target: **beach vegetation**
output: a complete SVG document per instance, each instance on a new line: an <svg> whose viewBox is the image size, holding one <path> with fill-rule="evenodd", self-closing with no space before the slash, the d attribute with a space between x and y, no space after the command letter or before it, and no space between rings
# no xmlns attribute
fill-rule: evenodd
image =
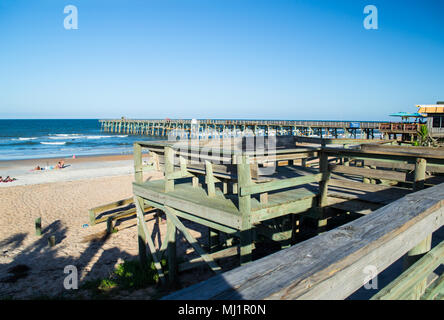
<svg viewBox="0 0 444 320"><path fill-rule="evenodd" d="M156 284L160 280L153 261L151 263L148 269L144 268L138 260L128 260L118 265L108 278L100 279L96 279L87 281L80 287L83 289L92 291L93 295L97 297L105 297L111 293L117 293L118 291L125 290L130 292L136 290L148 287ZM167 268L167 262L165 258L161 260L162 267Z"/></svg>
<svg viewBox="0 0 444 320"><path fill-rule="evenodd" d="M424 146L428 147L433 146L437 147L437 142L430 136L428 128L426 125L421 125L419 130L418 133L418 139L412 144L415 146Z"/></svg>

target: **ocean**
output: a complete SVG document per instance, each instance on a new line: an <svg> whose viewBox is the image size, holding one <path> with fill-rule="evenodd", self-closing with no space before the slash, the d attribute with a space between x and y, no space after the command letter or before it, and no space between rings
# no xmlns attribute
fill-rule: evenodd
<svg viewBox="0 0 444 320"><path fill-rule="evenodd" d="M121 134L104 133L100 131L100 122L96 119L34 119L30 120L0 120L0 160L12 160L42 158L59 157L66 157L91 155L132 154L133 150L133 142L143 140L160 140L161 137L138 136Z"/></svg>

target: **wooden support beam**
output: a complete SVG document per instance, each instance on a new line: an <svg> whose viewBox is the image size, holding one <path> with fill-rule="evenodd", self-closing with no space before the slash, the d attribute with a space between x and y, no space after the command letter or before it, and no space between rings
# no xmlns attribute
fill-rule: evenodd
<svg viewBox="0 0 444 320"><path fill-rule="evenodd" d="M424 188L427 161L423 158L417 158L415 164L415 170L414 179L413 190L416 191L420 190Z"/></svg>
<svg viewBox="0 0 444 320"><path fill-rule="evenodd" d="M41 236L42 234L42 230L41 217L39 217L35 219L35 232L36 236Z"/></svg>
<svg viewBox="0 0 444 320"><path fill-rule="evenodd" d="M107 228L106 230L107 234L111 234L112 233L114 229L113 225L113 221L112 217L108 217L106 221L107 221Z"/></svg>
<svg viewBox="0 0 444 320"><path fill-rule="evenodd" d="M205 161L206 175L205 180L206 180L208 196L210 197L214 197L216 193L215 192L215 176L214 178L212 163L208 161Z"/></svg>
<svg viewBox="0 0 444 320"><path fill-rule="evenodd" d="M165 213L167 216L182 233L186 239L194 249L207 263L212 270L216 273L220 273L221 269L214 261L212 257L204 251L196 239L193 237L191 235L187 229L177 217L175 214L175 209L165 206Z"/></svg>
<svg viewBox="0 0 444 320"><path fill-rule="evenodd" d="M240 234L240 259L241 265L248 263L252 260L252 247L253 237L252 232L251 209L251 194L244 194L246 195L239 194L238 198L239 200L239 211L241 212L242 218ZM251 178L250 165L248 156L244 155L238 157L237 161L238 175L238 180L241 191L243 188L249 186L252 184Z"/></svg>
<svg viewBox="0 0 444 320"><path fill-rule="evenodd" d="M135 177L135 181L139 183L141 183L143 182L143 178L142 159L142 148L140 144L136 143L134 143L134 163Z"/></svg>
<svg viewBox="0 0 444 320"><path fill-rule="evenodd" d="M168 249L168 264L169 274L168 273L170 285L174 283L176 279L177 266L176 249L176 227L174 223L168 215L167 216L167 235L165 240L163 241L168 243L167 247Z"/></svg>
<svg viewBox="0 0 444 320"><path fill-rule="evenodd" d="M174 172L174 150L170 147L165 147L165 176L167 177L173 174ZM174 191L174 180L171 180L165 179L165 192L169 192Z"/></svg>
<svg viewBox="0 0 444 320"><path fill-rule="evenodd" d="M328 193L328 187L330 176L328 158L328 154L320 151L319 158L319 168L321 177L319 183L319 191L318 208L317 208L319 216L318 221L318 232L324 231L327 224L327 221L325 213L325 209L328 205L327 195Z"/></svg>
<svg viewBox="0 0 444 320"><path fill-rule="evenodd" d="M148 267L147 263L146 254L146 245L147 243L151 254L154 264L159 276L160 281L165 284L165 278L163 270L156 250L145 222L143 209L143 199L135 195L134 200L137 210L139 237L139 257L141 261L142 266ZM142 241L143 245L140 245Z"/></svg>

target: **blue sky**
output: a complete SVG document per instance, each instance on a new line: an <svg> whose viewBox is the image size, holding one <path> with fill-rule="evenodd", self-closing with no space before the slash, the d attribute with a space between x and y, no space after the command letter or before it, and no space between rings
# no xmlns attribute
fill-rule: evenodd
<svg viewBox="0 0 444 320"><path fill-rule="evenodd" d="M0 5L0 118L110 118L124 116L131 118L229 118L262 119L369 120L385 120L389 113L400 111L416 111L415 105L444 99L444 0L413 1L307 0L294 1L272 0L221 0L93 1L55 0L39 1L1 0ZM64 7L70 3L78 8L78 30L64 30ZM365 30L363 8L370 3L378 8L378 30Z"/></svg>

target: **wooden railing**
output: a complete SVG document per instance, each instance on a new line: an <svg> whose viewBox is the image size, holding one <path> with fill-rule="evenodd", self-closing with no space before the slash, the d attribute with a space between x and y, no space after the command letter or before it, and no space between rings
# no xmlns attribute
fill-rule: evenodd
<svg viewBox="0 0 444 320"><path fill-rule="evenodd" d="M415 133L419 131L421 124L417 123L380 123L379 126L379 131L383 132L404 133Z"/></svg>
<svg viewBox="0 0 444 320"><path fill-rule="evenodd" d="M312 121L290 120L223 120L202 119L198 120L200 125L229 125L243 126L241 125L250 126L263 126L270 125L270 126L305 127L340 128L356 128L351 124L359 123L358 129L378 129L380 125L380 122L361 121L354 122L346 121ZM191 119L152 119L148 120L130 119L104 119L98 121L101 123L113 122L114 123L148 123L169 124L174 123L191 125Z"/></svg>
<svg viewBox="0 0 444 320"><path fill-rule="evenodd" d="M389 181L411 184L414 190L420 190L426 185L433 185L443 182L444 164L444 151L440 149L436 149L424 147L408 147L372 144L362 144L359 149L354 149L332 148L327 147L322 149L331 157L338 157L344 160L339 164L329 164L329 170L333 173L364 177L364 182L369 182L373 179L378 179L388 183ZM355 160L355 166L350 165L351 160Z"/></svg>
<svg viewBox="0 0 444 320"><path fill-rule="evenodd" d="M273 299L345 299L365 284L365 268L371 266L378 274L406 254L422 244L425 239L430 239L431 234L444 225L444 183L434 187L410 194L366 216L283 250L217 276L164 297L164 299L245 299L250 300ZM429 295L442 287L442 276L438 282L428 288L424 286L422 291ZM401 288L408 298L411 291L417 292L418 282L413 281L411 286L405 286ZM433 267L429 265L419 271L423 274L418 281L425 278ZM438 260L442 262L442 244L431 256L441 255ZM436 259L426 258L436 265ZM420 261L420 265L428 264Z"/></svg>

